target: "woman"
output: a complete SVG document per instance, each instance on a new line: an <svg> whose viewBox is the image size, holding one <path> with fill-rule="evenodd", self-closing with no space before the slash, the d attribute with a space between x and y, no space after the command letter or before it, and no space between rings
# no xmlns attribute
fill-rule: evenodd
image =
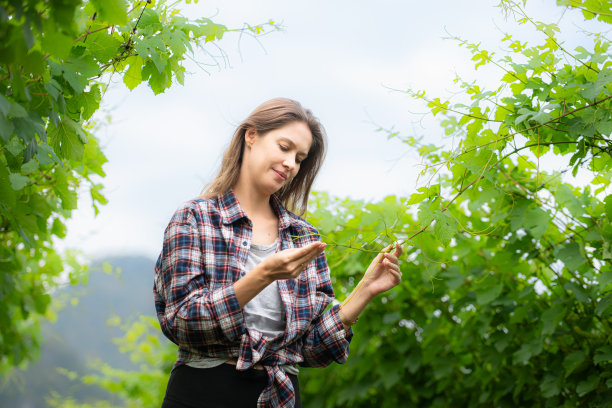
<svg viewBox="0 0 612 408"><path fill-rule="evenodd" d="M324 311L334 296L322 243L315 227L288 210L304 213L312 184L325 156L325 137L323 127L311 112L293 100L277 98L260 105L237 129L223 159L220 172L201 197L186 203L176 211L165 232L163 249L157 262L154 289L156 311L164 334L179 346L178 357L169 379L163 407L301 407L296 366L326 366L333 362L344 363L348 355L348 346L353 334L351 327L367 304L377 295L399 284L401 277L397 258L402 252L398 244L392 253L381 253L373 261L362 282L344 304Z"/></svg>

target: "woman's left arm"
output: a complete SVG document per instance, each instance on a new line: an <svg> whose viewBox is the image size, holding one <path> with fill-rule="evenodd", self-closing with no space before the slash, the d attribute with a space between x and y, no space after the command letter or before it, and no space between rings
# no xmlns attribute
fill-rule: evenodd
<svg viewBox="0 0 612 408"><path fill-rule="evenodd" d="M403 251L397 243L395 247L389 246L374 259L365 273L364 277L350 296L339 306L335 306L313 320L302 339L302 353L305 360L299 365L313 367L321 367L329 365L333 362L344 363L348 356L348 346L353 334L350 327L357 319L359 315L371 300L377 295L398 285L402 279L398 263L398 258ZM333 298L333 291L330 280L326 280L318 290ZM393 249L391 253L386 252Z"/></svg>
<svg viewBox="0 0 612 408"><path fill-rule="evenodd" d="M369 303L373 299L379 294L385 292L398 285L401 281L401 271L397 260L402 253L402 248L398 242L386 248L374 258L361 280L354 290L340 306L339 311L341 320L346 330L356 322L360 314Z"/></svg>

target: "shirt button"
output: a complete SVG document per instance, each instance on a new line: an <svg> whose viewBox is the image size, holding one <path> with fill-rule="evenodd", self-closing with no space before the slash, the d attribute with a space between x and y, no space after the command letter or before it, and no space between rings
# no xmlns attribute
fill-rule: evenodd
<svg viewBox="0 0 612 408"><path fill-rule="evenodd" d="M242 246L247 246L247 241L243 241L242 244Z"/></svg>

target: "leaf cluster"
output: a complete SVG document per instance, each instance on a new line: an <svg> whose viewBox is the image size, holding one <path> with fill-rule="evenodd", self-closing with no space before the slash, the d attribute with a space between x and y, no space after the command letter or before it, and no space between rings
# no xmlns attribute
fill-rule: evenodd
<svg viewBox="0 0 612 408"><path fill-rule="evenodd" d="M144 82L157 94L163 92L175 82L184 83L184 62L198 46L221 39L229 29L206 18L190 21L165 1L83 0L0 0L0 300L0 372L34 358L39 340L38 320L49 311L50 294L58 284L78 280L83 268L71 257L60 256L53 243L66 235L66 221L76 208L79 191L90 194L95 214L106 201L100 180L105 176L103 167L107 160L94 133L93 117L106 90L105 80L119 74L128 88L132 89ZM243 31L257 33L263 26L249 27ZM267 25L275 28L271 20Z"/></svg>
<svg viewBox="0 0 612 408"><path fill-rule="evenodd" d="M469 49L476 68L499 71L499 87L490 91L457 78L467 103L428 97L423 91L409 91L410 96L424 101L434 115L441 116L441 127L454 144L449 149L422 143L422 139L409 137L402 140L418 151L423 161L422 186L409 197L390 196L375 204L333 199L320 193L313 202L311 218L327 241L365 243L382 239L407 241L406 257L401 263L403 284L373 302L356 325L349 360L344 366L328 367L322 372L307 371L303 376L305 405L334 407L457 406L535 407L604 406L612 397L612 197L609 193L612 164L612 75L608 40L595 34L591 50L581 47L570 53L557 38L558 26L531 20L517 3L505 2L520 24L528 24L545 36L538 46L519 42L508 34L501 40L509 49L501 58L476 44L454 37L459 45ZM349 292L371 261L371 254L339 247L327 253L338 298ZM573 185L567 181L569 174L593 174L586 185ZM557 169L543 172L539 160L553 160Z"/></svg>

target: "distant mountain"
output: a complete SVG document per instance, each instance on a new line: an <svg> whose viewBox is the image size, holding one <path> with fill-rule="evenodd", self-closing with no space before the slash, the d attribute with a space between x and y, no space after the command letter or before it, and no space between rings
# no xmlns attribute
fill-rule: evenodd
<svg viewBox="0 0 612 408"><path fill-rule="evenodd" d="M102 361L116 368L128 369L133 367L126 355L121 354L112 339L123 335L119 328L107 325L108 319L117 316L124 322L139 315L155 315L152 291L155 261L142 257L116 257L95 262L91 265L88 285L67 286L53 295L57 299L79 299L74 306L68 301L68 305L58 313L58 317L56 323L45 323L42 328L45 340L41 348L41 359L24 371L17 371L10 379L4 379L0 387L0 407L21 408L46 408L45 398L54 390L65 396L71 396L80 401L103 398L113 401L112 397L96 387L86 386L77 381L72 381L57 371L57 366L76 372L80 375L91 373L90 366L98 361ZM103 273L102 265L104 261L121 270L120 275Z"/></svg>

